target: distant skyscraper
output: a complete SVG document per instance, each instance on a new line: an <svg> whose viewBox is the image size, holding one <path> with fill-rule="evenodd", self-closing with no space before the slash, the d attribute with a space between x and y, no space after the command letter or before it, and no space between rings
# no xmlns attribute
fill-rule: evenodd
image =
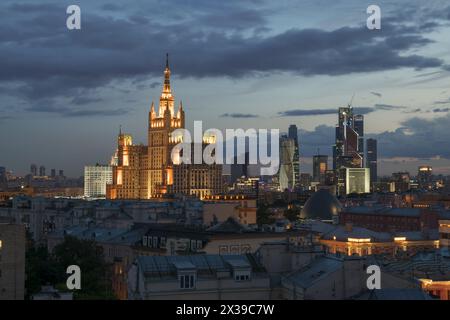
<svg viewBox="0 0 450 320"><path fill-rule="evenodd" d="M294 187L295 180L294 165L295 141L285 136L280 138L280 157L279 180L280 188L282 191L286 189L292 190Z"/></svg>
<svg viewBox="0 0 450 320"><path fill-rule="evenodd" d="M309 189L311 185L312 179L311 175L308 173L301 173L300 176L300 181L299 183L302 189L307 190Z"/></svg>
<svg viewBox="0 0 450 320"><path fill-rule="evenodd" d="M112 167L108 165L96 165L94 166L85 166L84 171L84 196L97 198L106 197L106 188L107 184L111 184L113 180L112 177Z"/></svg>
<svg viewBox="0 0 450 320"><path fill-rule="evenodd" d="M394 172L396 173L392 173L392 181L394 185L394 188L390 190L393 192L404 192L409 190L411 186L410 185L411 181L409 172Z"/></svg>
<svg viewBox="0 0 450 320"><path fill-rule="evenodd" d="M432 167L427 165L423 165L418 167L418 173L417 180L418 178L419 187L422 188L428 189L431 187L432 183Z"/></svg>
<svg viewBox="0 0 450 320"><path fill-rule="evenodd" d="M46 170L45 166L40 166L39 171L39 175L41 176L45 176L46 174Z"/></svg>
<svg viewBox="0 0 450 320"><path fill-rule="evenodd" d="M30 168L30 172L32 176L37 176L37 165L35 164L31 164Z"/></svg>
<svg viewBox="0 0 450 320"><path fill-rule="evenodd" d="M328 169L328 156L326 155L315 155L313 158L313 180L314 182L318 182L321 184L325 184L326 177L326 173Z"/></svg>
<svg viewBox="0 0 450 320"><path fill-rule="evenodd" d="M370 170L370 179L371 187L377 180L377 140L375 139L367 139L367 149L366 147L367 152L366 165Z"/></svg>
<svg viewBox="0 0 450 320"><path fill-rule="evenodd" d="M358 145L357 149L359 154L360 154L361 158L364 158L364 116L362 115L355 115L354 118L354 129L358 135Z"/></svg>
<svg viewBox="0 0 450 320"><path fill-rule="evenodd" d="M56 169L51 169L51 177L54 178L56 177Z"/></svg>
<svg viewBox="0 0 450 320"><path fill-rule="evenodd" d="M336 170L347 167L358 168L363 168L363 147L359 147L360 141L360 136L357 131L358 130L363 134L363 117L359 115L355 116L353 114L353 108L350 106L339 108L338 113L338 124L335 131L336 138L336 142L333 148L333 168ZM357 120L357 125L355 128L355 117ZM348 157L352 157L351 161L349 161Z"/></svg>
<svg viewBox="0 0 450 320"><path fill-rule="evenodd" d="M248 176L249 157L249 153L247 151L245 154L245 163L241 164L238 163L238 159L237 155L234 159L233 164L230 165L230 170L231 178L230 176L231 183L235 183L238 179L243 177L247 178Z"/></svg>
<svg viewBox="0 0 450 320"><path fill-rule="evenodd" d="M64 170L59 170L59 175L60 177L64 177Z"/></svg>
<svg viewBox="0 0 450 320"><path fill-rule="evenodd" d="M298 130L296 125L293 124L289 126L288 133L288 138L294 140L295 147L294 154L293 164L294 166L294 186L298 187L300 182L300 167L299 154L300 148L298 138Z"/></svg>

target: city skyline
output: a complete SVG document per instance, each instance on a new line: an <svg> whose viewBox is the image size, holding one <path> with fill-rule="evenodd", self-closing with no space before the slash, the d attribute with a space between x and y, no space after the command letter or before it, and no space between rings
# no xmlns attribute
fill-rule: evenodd
<svg viewBox="0 0 450 320"><path fill-rule="evenodd" d="M284 133L292 123L298 126L302 172L312 172L312 157L318 152L331 156L338 108L346 106L354 95L355 113L365 114L365 137L378 140L378 171L380 176L405 170L414 175L420 165L431 165L435 174L450 174L448 125L450 121L448 81L450 57L448 49L450 7L443 1L430 1L425 9L418 1L378 1L383 13L381 32L377 34L365 29L367 4L354 1L327 5L343 19L333 19L319 9L322 5L301 1L294 4L274 4L258 0L259 7L235 2L224 4L204 2L196 6L184 1L175 1L169 5L145 4L141 1L130 1L126 8L117 1L80 2L83 24L81 30L72 32L65 29L65 5L50 1L46 6L29 1L4 1L0 6L4 18L0 24L13 34L0 38L0 45L10 57L0 62L4 72L1 79L0 142L2 149L1 164L18 174L28 174L30 163L64 169L68 176L82 176L82 166L108 162L115 149L115 138L121 124L138 142L145 142L145 116L161 89L161 63L166 52L170 52L176 93L190 111L185 126L190 129L194 120L203 120L209 128L279 128ZM15 50L32 53L14 54ZM328 60L321 60L320 51Z"/></svg>

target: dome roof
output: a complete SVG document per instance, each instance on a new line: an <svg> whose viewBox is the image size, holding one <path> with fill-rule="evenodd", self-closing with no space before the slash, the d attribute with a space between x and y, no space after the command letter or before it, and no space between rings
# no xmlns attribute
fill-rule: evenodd
<svg viewBox="0 0 450 320"><path fill-rule="evenodd" d="M342 207L339 201L329 191L325 189L321 189L312 195L306 202L301 212L300 217L303 219L313 219L330 220L339 213Z"/></svg>

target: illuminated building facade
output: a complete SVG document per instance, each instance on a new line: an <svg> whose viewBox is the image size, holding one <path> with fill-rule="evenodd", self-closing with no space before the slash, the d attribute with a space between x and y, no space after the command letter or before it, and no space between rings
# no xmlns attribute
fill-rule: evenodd
<svg viewBox="0 0 450 320"><path fill-rule="evenodd" d="M328 252L334 254L338 253L343 255L354 256L352 255L363 256L372 255L374 254L379 255L383 254L393 256L400 252L406 252L410 254L414 254L421 251L439 248L439 241L435 239L431 239L416 235L410 237L408 232L397 232L391 233L381 232L377 232L367 229L359 227L354 227L352 223L346 223L345 226L339 226L334 230L320 237L319 242L326 247Z"/></svg>
<svg viewBox="0 0 450 320"><path fill-rule="evenodd" d="M98 164L94 166L85 166L84 171L84 197L106 197L106 185L113 183L112 174L112 167L108 165L100 165Z"/></svg>
<svg viewBox="0 0 450 320"><path fill-rule="evenodd" d="M168 193L173 194L193 195L201 199L210 196L222 193L223 192L222 169L222 165L201 163L197 164L194 163L194 154L192 151L191 156L191 163L189 164L181 163L183 164L173 164L171 168L172 174L173 175L168 177L173 180L168 180ZM203 143L202 150L208 145ZM194 144L192 144L191 149L194 150Z"/></svg>
<svg viewBox="0 0 450 320"><path fill-rule="evenodd" d="M440 245L443 247L449 248L450 250L450 220L439 220L439 229Z"/></svg>
<svg viewBox="0 0 450 320"><path fill-rule="evenodd" d="M222 182L221 177L222 165L190 164L174 165L171 158L172 149L181 141L172 135L175 130L185 128L185 116L181 101L177 111L175 111L175 100L172 92L170 80L171 72L167 58L164 73L164 82L157 110L152 102L148 118L148 145L133 145L131 135L120 133L118 139L118 146L113 167L113 183L107 186L107 199L147 199L160 197L168 193L182 193L201 197L222 192Z"/></svg>
<svg viewBox="0 0 450 320"><path fill-rule="evenodd" d="M370 193L370 169L366 168L346 168L346 194L357 193Z"/></svg>
<svg viewBox="0 0 450 320"><path fill-rule="evenodd" d="M284 191L285 189L293 190L295 183L294 161L295 147L295 141L283 135L280 140L280 165L278 178L279 180L280 190Z"/></svg>
<svg viewBox="0 0 450 320"><path fill-rule="evenodd" d="M392 174L393 189L392 186L390 192L404 192L410 189L411 187L411 183L410 174L407 172L396 172Z"/></svg>
<svg viewBox="0 0 450 320"><path fill-rule="evenodd" d="M432 185L432 168L431 166L423 165L418 168L418 174L417 178L418 178L419 187L425 189L430 189Z"/></svg>
<svg viewBox="0 0 450 320"><path fill-rule="evenodd" d="M294 174L295 187L300 187L300 165L299 160L300 154L299 156L300 148L298 138L298 129L296 125L293 124L289 126L288 133L288 137L293 140L294 140L294 154L293 158Z"/></svg>
<svg viewBox="0 0 450 320"><path fill-rule="evenodd" d="M313 157L313 180L314 182L318 182L321 184L325 184L326 177L326 173L328 169L328 156L326 155L317 155Z"/></svg>

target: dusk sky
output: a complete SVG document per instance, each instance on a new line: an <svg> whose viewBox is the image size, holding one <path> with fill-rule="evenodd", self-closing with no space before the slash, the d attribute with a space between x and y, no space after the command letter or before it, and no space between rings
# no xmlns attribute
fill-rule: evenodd
<svg viewBox="0 0 450 320"><path fill-rule="evenodd" d="M0 165L18 174L27 174L31 163L57 169L64 169L67 175L75 177L83 175L83 165L108 162L115 149L119 125L138 142L147 143L147 116L152 100L157 103L161 89L166 51L170 54L172 85L177 105L182 100L186 115L186 127L191 128L194 120L204 120L203 128L278 128L285 133L290 123L300 127L301 171L310 171L313 153L331 154L338 107L345 106L354 94L353 107L365 115L365 136L378 138L379 175L404 170L416 174L418 164L432 164L435 173L450 174L450 4L448 0L411 1L319 0L302 1L242 0L213 1L209 0L48 1L2 0L0 6ZM367 7L371 4L379 5L382 11L381 30L366 29ZM81 30L68 30L66 8L74 3L81 7Z"/></svg>

